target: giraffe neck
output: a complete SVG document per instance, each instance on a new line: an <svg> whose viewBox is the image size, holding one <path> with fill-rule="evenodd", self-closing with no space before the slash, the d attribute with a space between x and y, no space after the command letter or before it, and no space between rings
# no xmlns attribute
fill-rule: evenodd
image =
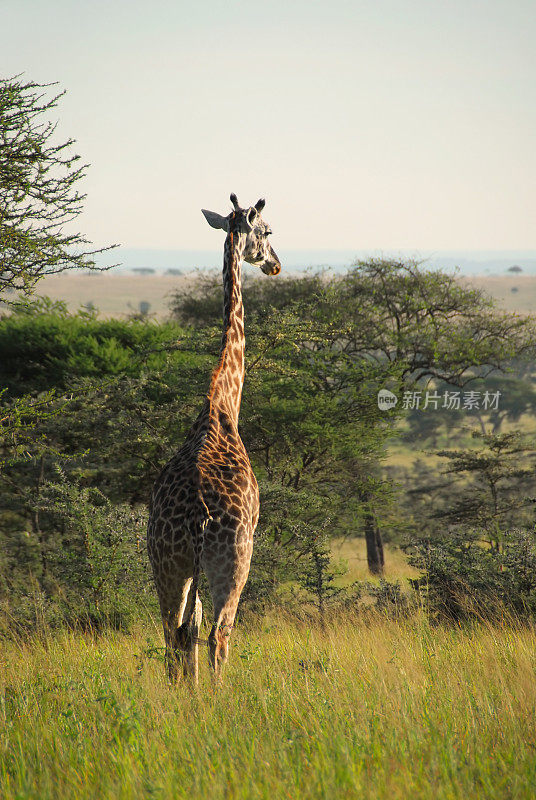
<svg viewBox="0 0 536 800"><path fill-rule="evenodd" d="M246 238L244 233L230 232L225 240L223 271L224 303L222 341L219 360L213 373L208 396L211 405L225 410L234 421L238 423L244 374L244 350L245 346L244 319L241 286L241 268Z"/></svg>

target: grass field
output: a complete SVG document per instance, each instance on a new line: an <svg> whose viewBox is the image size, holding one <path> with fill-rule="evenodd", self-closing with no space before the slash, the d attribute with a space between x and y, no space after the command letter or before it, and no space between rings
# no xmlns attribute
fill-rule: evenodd
<svg viewBox="0 0 536 800"><path fill-rule="evenodd" d="M214 691L205 666L198 692L184 685L170 690L164 678L159 631L149 622L131 635L115 633L97 637L73 633L47 634L28 642L1 644L0 795L3 799L22 798L249 798L533 798L536 794L536 636L533 630L479 626L464 630L430 627L422 614L406 621L338 619L324 631L277 618L235 632L223 688Z"/></svg>
<svg viewBox="0 0 536 800"><path fill-rule="evenodd" d="M38 800L179 798L221 800L268 798L398 800L468 798L523 800L536 797L536 630L507 622L502 626L432 627L421 611L406 619L391 620L367 611L332 619L324 628L274 614L236 627L223 687L213 688L204 653L200 687L194 691L186 684L170 689L165 678L160 623L147 618L130 633L110 632L99 635L44 630L27 640L0 639L0 800ZM167 277L104 276L63 276L52 292L44 281L42 293L68 300L71 309L91 300L108 316L130 313L145 299L158 316L166 313L166 294L183 279ZM494 291L505 307L515 301L520 312L536 308L536 278L501 278ZM333 555L349 567L343 582L368 579L364 540L334 540ZM399 550L386 548L386 579L403 581L415 574ZM415 456L402 444L391 453L391 463L407 467ZM526 291L510 293L508 281L520 285L524 279Z"/></svg>
<svg viewBox="0 0 536 800"><path fill-rule="evenodd" d="M379 580L372 577L367 564L366 543L364 538L335 538L331 540L330 550L335 562L340 564L345 571L340 584L347 585L354 581L364 581ZM389 581L400 581L404 584L408 578L415 578L420 573L407 564L407 559L403 551L394 546L386 545L384 549L385 555L385 563L384 578Z"/></svg>

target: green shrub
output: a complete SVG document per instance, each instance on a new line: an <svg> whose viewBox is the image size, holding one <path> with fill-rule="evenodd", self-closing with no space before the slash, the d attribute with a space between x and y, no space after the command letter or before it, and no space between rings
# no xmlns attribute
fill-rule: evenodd
<svg viewBox="0 0 536 800"><path fill-rule="evenodd" d="M458 621L476 616L486 619L497 619L506 614L511 614L521 619L536 619L536 540L534 531L513 529L502 533L500 543L496 548L483 544L480 533L457 530L452 531L449 536L436 541L419 542L413 545L409 557L409 563L422 571L422 575L413 581L413 586L421 592L430 612L437 617Z"/></svg>
<svg viewBox="0 0 536 800"><path fill-rule="evenodd" d="M96 313L83 308L76 314L69 314L63 303L53 303L43 298L16 312L0 318L0 350L2 354L0 365L0 386L6 386L10 397L56 389L60 391L71 390L74 381L84 378L106 379L112 376L134 377L147 370L162 367L165 362L167 348L182 338L183 330L174 322L155 324L144 318L103 320L96 317Z"/></svg>
<svg viewBox="0 0 536 800"><path fill-rule="evenodd" d="M112 504L100 491L71 483L60 473L57 482L43 485L38 505L39 513L46 518L46 524L23 537L27 548L35 550L33 571L26 552L19 570L13 557L16 540L21 536L8 538L12 570L3 572L2 608L4 619L9 616L11 628L30 629L43 624L50 627L65 625L98 629L107 626L127 628L131 620L153 603L151 580L145 548L146 511L121 504Z"/></svg>

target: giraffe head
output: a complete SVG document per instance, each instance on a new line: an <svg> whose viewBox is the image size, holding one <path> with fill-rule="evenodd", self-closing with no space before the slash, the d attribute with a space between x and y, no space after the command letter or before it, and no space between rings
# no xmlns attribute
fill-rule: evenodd
<svg viewBox="0 0 536 800"><path fill-rule="evenodd" d="M269 225L262 219L261 214L265 204L265 200L261 199L253 206L246 209L240 207L235 194L231 194L230 198L234 209L229 215L225 217L213 212L202 209L202 213L213 228L222 229L228 233L237 233L245 235L245 242L243 258L246 262L259 267L266 275L278 275L281 269L281 263L267 238L272 232Z"/></svg>

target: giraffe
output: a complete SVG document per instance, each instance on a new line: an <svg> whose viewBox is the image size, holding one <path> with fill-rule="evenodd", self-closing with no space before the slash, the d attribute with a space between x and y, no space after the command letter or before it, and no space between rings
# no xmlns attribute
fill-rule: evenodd
<svg viewBox="0 0 536 800"><path fill-rule="evenodd" d="M214 606L214 619L208 641L210 662L218 681L228 656L229 640L240 596L248 576L259 509L258 486L238 430L238 420L244 376L244 321L241 288L241 264L243 260L259 267L266 275L277 275L281 269L280 261L268 240L271 229L261 216L265 203L263 199L246 209L240 207L235 194L230 195L234 210L226 217L203 209L202 213L212 227L226 231L223 267L224 304L222 341L220 353L202 409L192 426L183 445L167 464L155 482L150 502L147 544L162 615L168 673L171 684L178 680L181 661L184 675L198 683L198 648L202 609L198 588L200 571L206 574Z"/></svg>

